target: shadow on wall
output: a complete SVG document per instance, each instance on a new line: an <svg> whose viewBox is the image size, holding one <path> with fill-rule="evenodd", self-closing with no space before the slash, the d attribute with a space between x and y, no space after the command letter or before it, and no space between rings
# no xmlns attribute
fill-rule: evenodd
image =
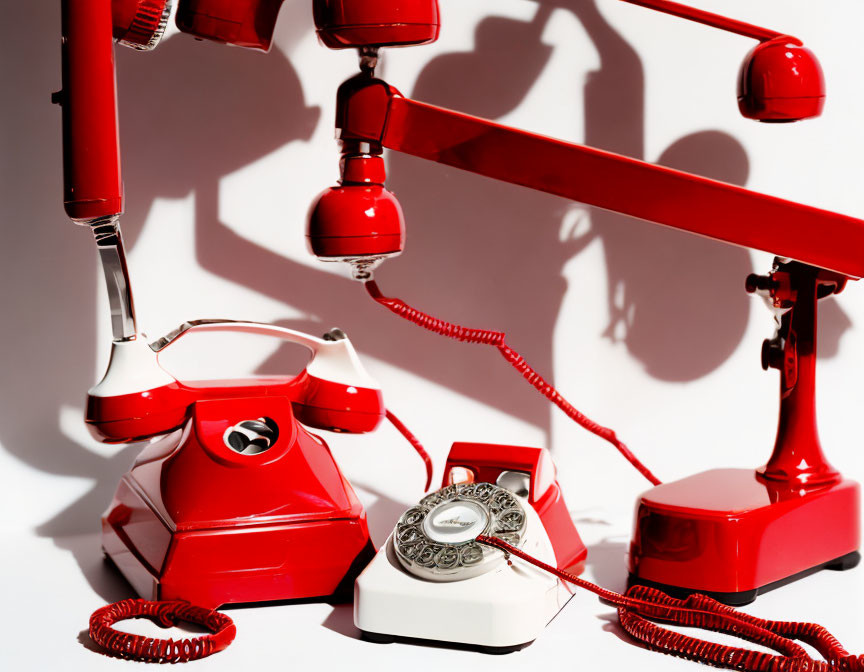
<svg viewBox="0 0 864 672"><path fill-rule="evenodd" d="M593 212L591 230L577 240L559 240L560 222L573 205L562 200L402 156L390 156L390 184L405 208L409 233L406 254L385 264L379 276L383 289L449 319L507 331L511 342L545 375L552 375L552 334L566 289L561 268L594 237L600 237L607 255L612 319L607 336L623 339L652 376L663 380L691 381L721 365L739 343L747 322L747 298L740 289L750 265L747 252L602 212ZM324 319L291 321L290 325L317 334L336 324L345 328L362 351L545 429L549 426L548 403L521 384L496 353L427 334L376 307L353 282L292 262L235 234L218 219L218 179L294 140L309 138L319 120L319 111L306 105L297 72L278 49L267 55L177 37L169 38L152 55L117 50L127 201L124 231L133 245L155 198L196 194L196 255L208 271ZM2 30L4 83L17 94L3 100L4 142L2 201L4 240L0 253L7 278L0 296L5 344L28 344L5 359L0 404L0 442L15 456L41 472L92 479L94 488L38 530L53 538L97 530L99 516L137 449L133 445L106 459L65 437L57 425L61 406L80 407L93 375L96 344L95 292L98 275L91 237L67 222L61 207L60 111L48 104L50 92L59 87L59 10L42 2L10 5ZM478 25L475 50L441 55L426 65L412 96L495 119L518 107L546 66L552 50L540 40L552 9L542 5L533 21L488 17ZM587 143L639 157L644 151L642 64L633 49L605 22L592 1L574 5L603 62L586 87ZM706 131L678 141L663 154L662 162L735 181L747 180L747 157L733 137ZM82 568L90 568L99 548L69 546ZM836 329L825 350L833 354L847 319L833 303ZM309 22L305 7L285 7L281 23ZM268 371L280 370L290 353L283 348L263 366ZM303 37L297 30L280 44ZM684 281L697 273L703 284Z"/></svg>
<svg viewBox="0 0 864 672"><path fill-rule="evenodd" d="M184 198L194 191L202 209L215 218L218 206L218 180L296 140L308 140L319 122L320 108L307 106L297 73L286 57L276 49L267 54L193 39L181 34L164 40L155 51L143 55L130 49L116 48L124 177L127 186L126 213L123 219L124 235L131 248L156 198ZM234 264L244 264L243 254L229 248Z"/></svg>
<svg viewBox="0 0 864 672"><path fill-rule="evenodd" d="M132 447L111 458L101 458L65 436L58 425L62 406L83 407L85 391L93 382L96 330L95 307L96 256L91 234L71 224L62 210L61 111L50 103L50 93L60 88L60 15L58 3L27 3L4 6L4 19L0 26L0 67L6 95L0 101L3 135L0 192L3 232L0 259L5 281L0 284L0 332L5 348L0 389L0 441L7 451L34 469L50 474L95 481L94 489L40 529L43 535L72 535L98 530L98 515L105 506L121 469L132 459Z"/></svg>
<svg viewBox="0 0 864 672"><path fill-rule="evenodd" d="M427 165L411 159L392 156L390 187L398 194L405 209L409 232L408 250L403 258L389 261L378 275L385 292L391 291L434 312L446 313L447 318L509 330L512 339L543 371L550 371L551 330L566 286L559 273L550 278L532 278L511 292L507 279L525 276L513 261L521 246L525 264L547 253L546 238L555 241L557 225L542 226L544 220L566 211L566 204L555 198ZM197 186L199 200L197 244L199 260L208 270L297 307L309 314L324 315L326 323L294 321L289 326L317 333L335 324L345 329L362 351L543 427L547 425L547 403L527 390L520 394L518 380L501 363L498 354L448 341L421 331L389 315L366 298L361 286L339 277L296 264L242 239L218 221L216 180ZM415 93L436 103L436 91L449 90L459 97L455 104L476 112L476 100L488 103L480 112L496 117L518 105L543 70L551 49L539 42L540 28L530 23L491 18L481 24L476 51L446 55L432 61L421 76ZM264 366L267 372L277 372L289 350L283 348ZM536 223L541 236L529 234L524 222ZM488 240L482 240L496 225L502 228ZM332 151L334 167L339 159L335 142ZM511 49L514 42L523 45L519 51ZM489 199L496 203L488 213ZM485 82L480 92L475 82Z"/></svg>
<svg viewBox="0 0 864 672"><path fill-rule="evenodd" d="M378 275L383 289L447 320L506 331L509 341L540 371L553 377L552 334L566 289L563 265L595 238L601 239L607 261L610 320L605 337L624 341L630 351L656 379L683 382L698 379L719 367L737 348L747 327L751 299L743 292L743 280L752 268L748 251L603 211L593 211L591 229L577 239L560 240L560 223L572 205L563 200L394 153L388 154L388 186L398 195L405 211L409 238L403 256L385 263ZM360 288L330 275L315 274L317 291L305 296L275 291L282 286L307 286L312 272L244 244L249 263L230 267L230 252L242 243L216 221L215 193L206 201L215 204L200 223L198 242L202 260L211 270L313 313L333 315L366 352L548 430L549 408L545 400L521 385L493 351L441 340L371 306ZM540 41L554 6L542 4L531 22L491 16L478 24L473 51L439 55L423 69L410 96L494 120L508 114L522 102L549 61L552 48ZM632 47L606 22L593 1L573 6L600 55L602 64L585 85L586 143L639 158L644 157L644 91L642 63ZM735 138L718 131L703 131L678 140L661 155L659 163L737 184L746 184L750 166L745 150ZM822 342L825 353L834 353L848 320L834 303L826 306ZM314 331L331 325L294 322L293 326ZM278 352L266 367L277 371L284 355ZM766 313L766 336L772 325Z"/></svg>
<svg viewBox="0 0 864 672"><path fill-rule="evenodd" d="M13 456L45 473L91 480L92 488L36 530L72 553L94 590L109 602L125 595L129 589L103 571L97 535L100 514L107 507L119 479L140 449L140 445L126 446L107 458L62 433L58 423L62 407L82 408L94 374L97 344L95 298L99 276L92 234L70 223L62 210L61 112L50 104L50 93L60 88L60 12L56 3L19 3L10 9L1 27L3 82L17 93L2 100L3 154L0 207L3 214L2 266L7 276L0 294L3 341L16 347L14 356L4 358L0 405L0 442ZM318 121L318 109L305 107L297 75L287 59L277 52L268 56L175 37L149 55L118 48L117 54L124 178L129 190L123 231L133 244L156 197L183 197L202 184L214 187L221 177L295 139L308 138Z"/></svg>
<svg viewBox="0 0 864 672"><path fill-rule="evenodd" d="M559 240L560 221L572 206L567 201L393 153L389 155L389 187L399 196L407 218L408 240L405 254L386 263L378 275L385 293L390 292L449 320L507 331L509 340L539 371L553 375L552 334L566 287L561 268L595 236L602 240L608 264L611 321L606 336L623 339L651 376L662 380L689 381L707 374L722 364L738 346L746 328L750 300L741 288L750 267L748 251L600 211L593 213L591 231L577 240ZM245 240L218 221L218 176L199 171L197 245L199 261L210 271L331 322L292 321L289 326L315 332L337 324L348 331L363 351L548 430L549 409L545 400L520 385L495 352L444 340L386 314L366 299L360 287L341 278L293 263ZM441 54L423 68L412 97L494 119L516 109L541 74L552 52L540 39L554 7L541 4L532 22L497 17L484 19L477 27L474 51ZM607 24L592 1L574 8L601 56L601 68L591 76L585 91L587 143L642 158L644 151L644 93L642 65L634 50ZM659 159L667 165L743 184L750 169L746 153L734 137L708 130L677 141ZM281 370L290 351L283 347L263 368L270 373Z"/></svg>
<svg viewBox="0 0 864 672"><path fill-rule="evenodd" d="M738 347L746 330L751 300L743 291L743 281L752 268L748 251L663 227L647 225L625 216L594 210L591 230L582 237L585 245L595 237L601 238L606 256L610 321L604 336L622 342L653 378L682 383L703 377L722 365ZM749 161L744 147L732 136L718 131L704 131L681 138L668 147L658 159L644 156L644 78L639 55L603 17L596 0L569 3L589 34L601 60L600 68L590 76L585 90L585 142L589 145L737 185L745 186L749 173ZM820 303L819 355L826 357L836 356L842 335L853 325L834 299ZM766 310L765 335L770 337L773 325ZM754 365L758 360L758 350L753 353Z"/></svg>
<svg viewBox="0 0 864 672"><path fill-rule="evenodd" d="M718 366L737 347L746 324L748 300L739 287L750 266L747 252L633 222L616 215L596 212L590 236L562 242L559 238L560 222L573 205L563 200L393 153L389 158L390 188L398 195L406 214L409 241L403 257L388 261L378 275L384 289L449 320L507 331L509 340L541 373L553 375L552 333L566 288L561 268L594 236L601 236L610 262L610 286L624 287L631 328L654 339L653 323L663 324L661 337L631 347L653 376L673 380L694 379ZM213 272L316 315L324 314L347 330L363 351L548 430L549 412L547 402L522 386L494 352L443 340L386 314L364 298L362 290L341 278L294 264L239 237L218 221L217 182L204 172L195 189L199 199L197 244L200 263ZM540 40L553 9L542 5L532 21L488 17L478 25L474 51L444 54L430 61L418 78L412 97L491 118L502 117L520 104L547 65L552 49ZM593 6L582 3L578 11L603 58L603 65L586 89L589 142L636 156L643 155L643 74L638 56L602 19ZM642 235L648 245L663 246L664 259L689 260L712 254L711 263L733 267L712 283L715 310L736 313L718 326L692 319L705 297L688 294L689 286L665 287L669 274L663 264L628 253L628 239ZM688 152L704 158L702 167L731 165L738 180L746 179L747 161L739 144L716 132L699 136L682 145L672 158L686 162ZM681 363L670 355L697 338L716 354L711 359L701 355ZM655 316L648 308L658 287L663 287L665 301ZM268 372L277 371L287 350L281 350L264 366ZM315 332L331 325L294 321L291 326ZM727 289L722 280L730 275L734 280ZM296 291L300 287L316 287L315 292Z"/></svg>
<svg viewBox="0 0 864 672"><path fill-rule="evenodd" d="M735 351L746 329L751 301L742 289L745 276L752 270L748 251L674 230L645 224L622 215L596 210L585 242L599 236L605 252L609 293L607 297L611 319L604 336L625 342L629 352L641 362L647 373L662 380L679 381L694 380L716 369ZM644 75L638 54L605 20L594 2L575 3L574 11L592 37L600 58L600 68L589 76L585 92L586 144L641 159L657 160L645 156L644 99ZM710 130L678 140L662 154L658 163L740 185L745 184L750 170L746 152L737 140L725 133Z"/></svg>

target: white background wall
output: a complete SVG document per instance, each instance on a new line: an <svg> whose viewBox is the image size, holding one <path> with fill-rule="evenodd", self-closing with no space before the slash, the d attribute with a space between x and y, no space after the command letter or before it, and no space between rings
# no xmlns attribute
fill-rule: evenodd
<svg viewBox="0 0 864 672"><path fill-rule="evenodd" d="M575 518L610 523L589 533L612 587L621 587L630 511L645 482L606 444L581 430L544 402L493 352L428 335L374 306L339 267L323 266L306 253L303 234L307 205L339 176L333 126L335 88L357 68L354 53L326 51L314 37L308 3L290 0L283 8L273 51L266 56L171 35L152 55L117 50L127 210L124 223L141 329L157 337L188 318L223 317L272 321L320 334L335 325L345 328L382 384L390 405L427 445L439 469L454 439L551 447ZM777 376L759 369L760 341L772 334L772 313L742 290L747 272L769 270L771 257L673 232L405 157L390 156L388 185L398 194L407 218L409 248L377 273L383 290L448 319L509 332L509 341L588 415L611 426L665 481L717 466L757 467L769 456L776 426ZM863 218L864 92L858 59L864 5L853 0L814 3L803 0L701 0L692 4L795 34L817 53L826 72L829 98L822 118L793 125L762 125L739 117L734 94L738 68L751 42L611 0L562 0L545 9L528 0L442 0L444 28L436 45L386 52L379 74L408 95L545 134L595 145L741 183L757 190ZM90 609L118 596L98 563L97 518L138 448L104 447L91 440L80 423L86 390L102 372L111 342L107 308L90 234L66 221L62 210L60 111L49 104L49 93L59 87L59 13L56 3L27 2L4 8L2 129L0 333L5 344L0 391L0 520L6 535L21 545L0 549L7 589L23 601L41 593L44 576L62 576L59 586L80 584L68 619L84 628ZM818 409L824 446L832 462L851 477L864 478L858 419L862 405L864 295L856 282L843 295L822 304ZM365 499L375 540L382 541L404 506L419 497L422 466L394 431L385 426L372 436L332 438L340 463ZM266 341L207 337L191 343L168 363L184 376L297 371L298 354Z"/></svg>

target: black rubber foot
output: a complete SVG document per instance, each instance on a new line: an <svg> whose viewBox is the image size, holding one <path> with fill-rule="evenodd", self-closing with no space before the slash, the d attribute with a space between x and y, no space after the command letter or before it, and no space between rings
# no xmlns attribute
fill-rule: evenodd
<svg viewBox="0 0 864 672"><path fill-rule="evenodd" d="M676 599L684 599L692 594L703 594L724 604L737 607L753 603L760 591L757 589L738 592L719 592L684 588L656 582L640 578L630 574L628 578L628 588L634 585L640 585L656 589Z"/></svg>
<svg viewBox="0 0 864 672"><path fill-rule="evenodd" d="M825 566L825 569L836 571L844 571L855 568L861 562L861 553L856 551L841 557Z"/></svg>
<svg viewBox="0 0 864 672"><path fill-rule="evenodd" d="M663 584L644 579L630 574L628 578L628 587L634 585L642 585L660 590L672 597L682 599L694 593L700 593L727 605L737 607L746 605L754 602L757 596L793 582L823 569L838 571L844 571L855 567L861 562L861 555L857 550L848 554L777 581L752 590L737 592L719 592L680 587Z"/></svg>
<svg viewBox="0 0 864 672"><path fill-rule="evenodd" d="M367 641L380 644L389 644L397 642L434 647L476 651L491 655L504 655L518 651L530 645L533 641L511 646L499 647L493 647L418 638L405 637L372 632L361 630L361 638Z"/></svg>
<svg viewBox="0 0 864 672"><path fill-rule="evenodd" d="M396 640L395 636L365 631L361 631L361 635L363 640L379 644L393 644Z"/></svg>

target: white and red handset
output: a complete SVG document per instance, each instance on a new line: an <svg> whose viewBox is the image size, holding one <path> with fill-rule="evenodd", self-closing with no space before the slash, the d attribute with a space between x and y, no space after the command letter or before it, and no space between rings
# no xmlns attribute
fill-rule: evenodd
<svg viewBox="0 0 864 672"><path fill-rule="evenodd" d="M363 366L351 342L341 330L334 329L321 338L275 325L223 320L198 320L184 323L180 328L150 344L140 337L133 340L113 342L110 362L102 381L89 391L86 418L88 428L99 440L110 443L122 443L140 440L166 433L180 427L186 420L191 406L197 401L255 396L281 396L290 399L295 417L303 424L318 429L352 433L365 433L375 429L386 414L380 387ZM301 373L293 376L263 376L232 380L180 381L159 364L159 355L188 334L208 332L228 332L265 335L304 346L312 352L312 359Z"/></svg>

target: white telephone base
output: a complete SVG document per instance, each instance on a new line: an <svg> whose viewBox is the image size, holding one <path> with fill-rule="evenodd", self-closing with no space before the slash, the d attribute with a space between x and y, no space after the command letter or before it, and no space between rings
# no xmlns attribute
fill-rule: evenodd
<svg viewBox="0 0 864 672"><path fill-rule="evenodd" d="M482 574L465 567L427 579L417 575L417 567L408 571L411 563L398 555L394 539L405 528L403 520L413 512L422 511L419 505L405 513L396 530L355 582L354 621L366 639L378 642L414 640L449 644L480 650L487 653L508 653L529 646L572 597L572 588L550 574L514 558L510 566L500 551L485 546ZM527 553L551 565L557 565L553 549L537 513L522 497L516 498L525 517L521 547ZM421 505L436 496L447 505L460 507L463 517L470 514L463 498L454 489L463 486L451 486L424 499ZM426 533L431 520L432 533L420 542L427 545L443 540L435 538L435 511L442 506L427 507ZM438 517L443 526L454 527L464 524L452 508ZM444 531L443 535L463 535L458 541L464 549L464 533L457 529ZM419 572L430 572L421 566Z"/></svg>

